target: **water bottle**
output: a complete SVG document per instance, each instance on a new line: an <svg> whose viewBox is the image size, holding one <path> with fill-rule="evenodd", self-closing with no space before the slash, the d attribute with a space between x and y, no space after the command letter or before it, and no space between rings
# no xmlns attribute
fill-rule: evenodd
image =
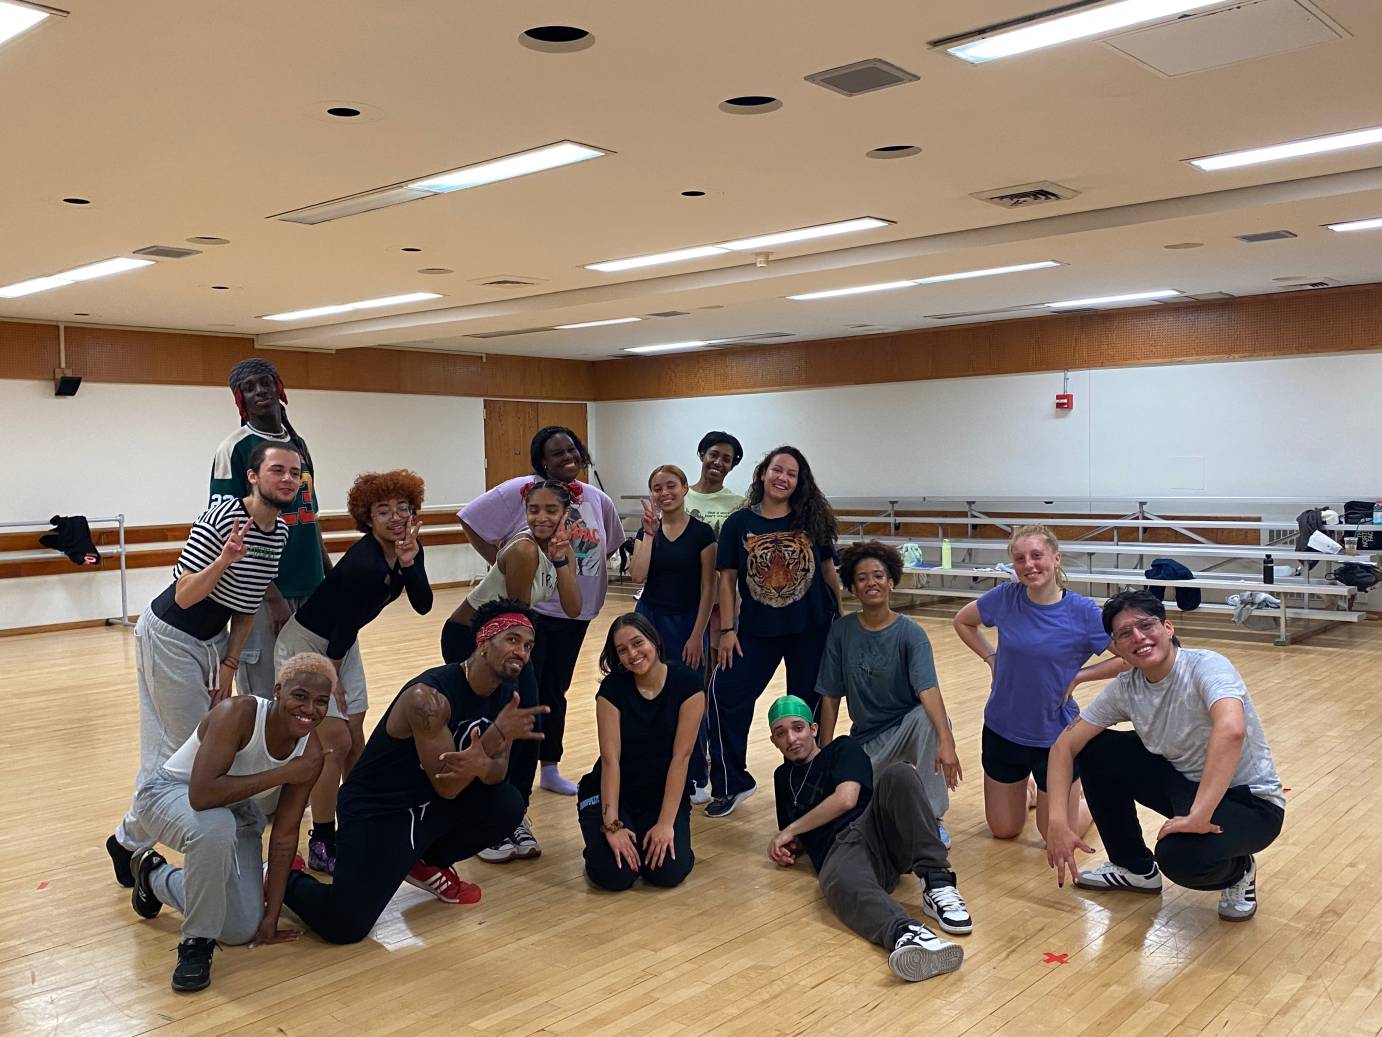
<svg viewBox="0 0 1382 1037"><path fill-rule="evenodd" d="M941 568L950 568L952 565L952 552L951 543L948 538L943 538L941 542L941 557L940 564Z"/></svg>
<svg viewBox="0 0 1382 1037"><path fill-rule="evenodd" d="M1374 525L1382 525L1382 500L1375 502L1372 521Z"/></svg>
<svg viewBox="0 0 1382 1037"><path fill-rule="evenodd" d="M1274 584L1275 576L1274 564L1272 555L1269 554L1264 557L1263 566L1262 579L1264 584Z"/></svg>

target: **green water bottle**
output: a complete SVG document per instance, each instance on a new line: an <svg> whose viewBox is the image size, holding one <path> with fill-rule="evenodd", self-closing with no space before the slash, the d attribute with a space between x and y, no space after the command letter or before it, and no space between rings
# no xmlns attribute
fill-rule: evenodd
<svg viewBox="0 0 1382 1037"><path fill-rule="evenodd" d="M948 538L943 538L941 542L941 550L940 567L949 569L952 565L952 552L951 543Z"/></svg>

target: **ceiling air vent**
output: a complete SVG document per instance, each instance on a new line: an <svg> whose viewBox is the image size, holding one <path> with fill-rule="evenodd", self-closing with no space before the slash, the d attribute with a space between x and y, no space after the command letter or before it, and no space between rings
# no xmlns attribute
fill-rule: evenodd
<svg viewBox="0 0 1382 1037"><path fill-rule="evenodd" d="M1296 238L1296 234L1288 230L1276 230L1272 231L1251 233L1235 236L1237 240L1247 243L1256 243L1268 241Z"/></svg>
<svg viewBox="0 0 1382 1037"><path fill-rule="evenodd" d="M550 327L534 327L519 329L467 334L465 338L484 339L491 339L540 333L555 330Z"/></svg>
<svg viewBox="0 0 1382 1037"><path fill-rule="evenodd" d="M189 249L170 246L152 245L135 250L132 254L162 259L181 259L201 254L200 250Z"/></svg>
<svg viewBox="0 0 1382 1037"><path fill-rule="evenodd" d="M1195 301L1216 301L1234 298L1237 297L1230 293L1216 291L1212 292L1185 295L1179 298L1184 300ZM1164 302L1172 302L1177 301L1174 299L1169 299Z"/></svg>
<svg viewBox="0 0 1382 1037"><path fill-rule="evenodd" d="M972 197L1006 209L1015 209L1062 200L1067 200L1078 196L1080 192L1055 183L1047 181L989 190L971 194Z"/></svg>
<svg viewBox="0 0 1382 1037"><path fill-rule="evenodd" d="M687 311L668 310L648 313L644 316L650 317L667 318L690 315Z"/></svg>
<svg viewBox="0 0 1382 1037"><path fill-rule="evenodd" d="M1323 277L1312 280L1280 284L1279 289L1288 291L1311 290L1342 286L1342 282L1332 278Z"/></svg>
<svg viewBox="0 0 1382 1037"><path fill-rule="evenodd" d="M541 283L543 279L521 275L493 275L473 280L470 283L480 287L501 288L510 288L535 286Z"/></svg>
<svg viewBox="0 0 1382 1037"><path fill-rule="evenodd" d="M795 333L782 331L771 332L742 336L746 339L758 340L761 339L774 339L794 337Z"/></svg>
<svg viewBox="0 0 1382 1037"><path fill-rule="evenodd" d="M855 96L894 86L917 81L919 76L880 58L873 58L807 75L805 80L846 96Z"/></svg>
<svg viewBox="0 0 1382 1037"><path fill-rule="evenodd" d="M1043 306L1034 304L1024 304L991 310L959 312L925 315L927 319L939 320L954 319L971 319L985 317L999 317L1021 312L1026 312L1037 310L1047 312Z"/></svg>

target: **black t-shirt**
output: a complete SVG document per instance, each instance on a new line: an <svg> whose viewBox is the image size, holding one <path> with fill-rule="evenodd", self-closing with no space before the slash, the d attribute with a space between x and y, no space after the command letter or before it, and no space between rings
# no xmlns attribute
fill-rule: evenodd
<svg viewBox="0 0 1382 1037"><path fill-rule="evenodd" d="M721 528L718 544L717 569L736 569L740 604L739 627L748 634L764 637L796 635L828 626L837 614L835 594L824 580L822 561L834 559L833 545L815 546L807 532L793 528L794 514L772 520L746 508L729 515Z"/></svg>
<svg viewBox="0 0 1382 1037"><path fill-rule="evenodd" d="M671 763L680 709L685 701L704 690L700 675L678 662L667 662L667 676L661 690L651 701L638 692L633 674L625 670L605 676L596 695L611 703L620 713L620 800L655 807L662 802L667 773ZM597 790L601 764L598 759L588 778L593 778Z"/></svg>
<svg viewBox="0 0 1382 1037"><path fill-rule="evenodd" d="M374 619L406 590L414 610L425 615L432 607L433 595L424 566L424 551L421 544L412 566L404 567L396 562L391 566L386 559L379 541L371 534L367 533L348 549L296 613L297 622L309 631L328 640L326 653L330 659L341 660L356 641L360 630Z"/></svg>
<svg viewBox="0 0 1382 1037"><path fill-rule="evenodd" d="M372 732L360 757L341 787L338 809L343 818L372 816L422 806L438 797L419 760L413 737L395 738L387 732L387 719L399 700L397 695ZM449 729L459 748L463 739L474 725L474 737L493 722L504 705L510 701L517 684L503 683L488 696L478 696L467 682L461 664L446 664L425 671L405 684L403 691L420 682L442 693L450 705Z"/></svg>
<svg viewBox="0 0 1382 1037"><path fill-rule="evenodd" d="M714 544L716 539L711 525L690 515L688 525L675 540L668 540L660 526L653 539L649 569L641 599L646 604L661 611L676 613L696 612L699 606L701 590L701 553L706 547ZM641 528L635 537L640 540L646 537Z"/></svg>
<svg viewBox="0 0 1382 1037"><path fill-rule="evenodd" d="M872 796L873 772L869 757L848 735L836 738L816 755L810 763L794 764L785 761L774 773L775 793L779 831L803 816L830 796L841 782L852 781L860 783L861 789L856 806L834 820L798 837L818 873L841 831L863 813Z"/></svg>

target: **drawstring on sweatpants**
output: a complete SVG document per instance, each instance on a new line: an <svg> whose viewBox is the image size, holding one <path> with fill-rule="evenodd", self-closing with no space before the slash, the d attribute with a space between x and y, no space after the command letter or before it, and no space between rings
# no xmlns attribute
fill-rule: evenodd
<svg viewBox="0 0 1382 1037"><path fill-rule="evenodd" d="M208 691L213 693L219 690L219 679L220 657L214 642L209 641L202 642L209 668Z"/></svg>
<svg viewBox="0 0 1382 1037"><path fill-rule="evenodd" d="M416 807L412 807L408 808L410 820L409 835L411 849L416 850L414 834L414 829L415 823L421 822L425 816L425 812L430 802L425 802ZM414 816L414 810L419 812Z"/></svg>

